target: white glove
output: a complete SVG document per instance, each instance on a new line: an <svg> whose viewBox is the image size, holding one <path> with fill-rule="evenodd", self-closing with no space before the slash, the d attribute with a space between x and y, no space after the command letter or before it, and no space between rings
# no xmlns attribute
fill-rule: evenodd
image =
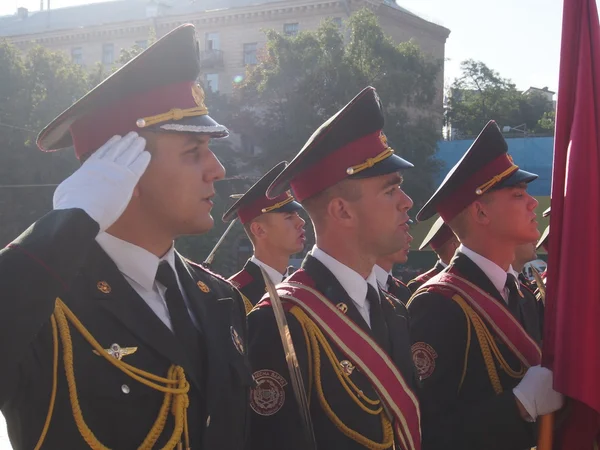
<svg viewBox="0 0 600 450"><path fill-rule="evenodd" d="M536 420L538 416L551 413L561 408L564 401L563 395L553 390L552 386L553 382L553 373L549 369L539 366L534 366L529 368L522 380L513 390L514 395L520 402L533 420Z"/></svg>
<svg viewBox="0 0 600 450"><path fill-rule="evenodd" d="M58 186L54 194L53 203L55 210L78 208L82 209L94 220L100 225L100 231L104 231L118 219L126 208L130 201L135 187L150 162L151 156L149 152L144 151L147 142L135 132L130 132L124 137L114 136L110 139L99 149L75 172Z"/></svg>

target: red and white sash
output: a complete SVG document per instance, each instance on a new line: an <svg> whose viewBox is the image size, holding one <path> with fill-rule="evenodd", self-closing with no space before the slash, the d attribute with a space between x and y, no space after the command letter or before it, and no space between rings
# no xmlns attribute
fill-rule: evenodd
<svg viewBox="0 0 600 450"><path fill-rule="evenodd" d="M432 279L420 288L418 292L424 290L430 292L437 292L447 297L456 294L462 297L508 347L522 363L526 368L541 364L541 350L539 346L527 333L523 327L504 305L478 287L455 272L450 271L442 273Z"/></svg>
<svg viewBox="0 0 600 450"><path fill-rule="evenodd" d="M396 440L403 450L420 450L421 443L420 413L418 400L391 359L370 336L336 307L334 303L326 298L314 288L314 282L305 271L299 270L285 282L277 286L277 291L282 301L297 306L303 310L308 316L352 363L369 379L387 410L392 415ZM267 299L263 304L271 303Z"/></svg>

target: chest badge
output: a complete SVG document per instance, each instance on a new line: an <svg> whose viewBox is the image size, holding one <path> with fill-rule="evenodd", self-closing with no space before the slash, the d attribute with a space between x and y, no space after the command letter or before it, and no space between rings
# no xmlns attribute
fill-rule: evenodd
<svg viewBox="0 0 600 450"><path fill-rule="evenodd" d="M348 360L342 360L341 362L340 360L340 365L344 373L349 376L350 375L352 374L355 368L355 366Z"/></svg>
<svg viewBox="0 0 600 450"><path fill-rule="evenodd" d="M101 292L105 294L109 294L111 291L111 286L105 281L99 281L97 284L97 289Z"/></svg>
<svg viewBox="0 0 600 450"><path fill-rule="evenodd" d="M210 292L210 288L203 282L202 281L198 281L197 284L198 288L203 292L205 293L209 293Z"/></svg>
<svg viewBox="0 0 600 450"><path fill-rule="evenodd" d="M237 331L233 326L230 326L230 331L233 343L238 352L242 355L244 355L244 345L242 340Z"/></svg>
<svg viewBox="0 0 600 450"><path fill-rule="evenodd" d="M114 343L109 348L104 350L108 355L120 360L124 357L135 353L138 349L138 347L122 347L118 344ZM98 352L94 349L94 353L98 354Z"/></svg>
<svg viewBox="0 0 600 450"><path fill-rule="evenodd" d="M344 303L341 302L336 305L336 307L344 314L346 314L348 310L348 306Z"/></svg>

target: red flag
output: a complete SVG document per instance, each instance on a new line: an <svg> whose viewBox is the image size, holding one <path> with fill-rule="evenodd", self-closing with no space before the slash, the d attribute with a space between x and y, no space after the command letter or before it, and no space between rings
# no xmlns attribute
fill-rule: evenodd
<svg viewBox="0 0 600 450"><path fill-rule="evenodd" d="M571 411L560 435L560 448L564 450L592 450L594 440L599 430L600 406L600 27L595 0L564 0L561 54L553 168L545 332L543 362L554 371L554 388L570 398Z"/></svg>

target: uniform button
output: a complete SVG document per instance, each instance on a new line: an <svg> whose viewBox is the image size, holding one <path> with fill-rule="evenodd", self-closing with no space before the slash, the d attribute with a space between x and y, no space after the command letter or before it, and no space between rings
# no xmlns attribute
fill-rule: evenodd
<svg viewBox="0 0 600 450"><path fill-rule="evenodd" d="M211 418L210 414L207 418L206 423L206 427L209 427L211 419Z"/></svg>
<svg viewBox="0 0 600 450"><path fill-rule="evenodd" d="M121 387L121 389L124 394L128 394L130 393L130 389L128 385L124 384Z"/></svg>

